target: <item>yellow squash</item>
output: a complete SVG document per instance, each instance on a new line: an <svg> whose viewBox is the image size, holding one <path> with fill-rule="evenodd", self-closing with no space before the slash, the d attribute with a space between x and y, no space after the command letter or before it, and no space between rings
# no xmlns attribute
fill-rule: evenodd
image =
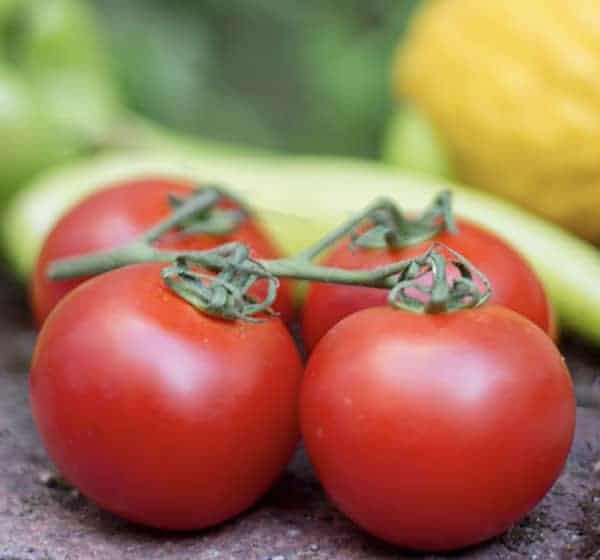
<svg viewBox="0 0 600 560"><path fill-rule="evenodd" d="M409 31L398 51L394 71L394 83L397 96L408 100L430 119L449 150L460 181L500 194L596 243L600 243L600 34L600 4L595 0L426 0L416 14Z"/></svg>

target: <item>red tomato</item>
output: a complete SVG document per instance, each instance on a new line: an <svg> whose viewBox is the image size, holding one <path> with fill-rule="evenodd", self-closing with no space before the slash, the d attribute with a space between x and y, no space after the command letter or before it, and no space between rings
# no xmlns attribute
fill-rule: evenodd
<svg viewBox="0 0 600 560"><path fill-rule="evenodd" d="M435 240L454 249L470 261L489 278L494 291L491 301L512 309L528 318L554 337L555 328L552 307L537 276L524 259L513 249L493 234L463 220L459 220L457 234L445 232L426 242L407 248L395 250L354 248L350 246L350 240L345 240L336 246L324 260L325 265L349 269L367 269L385 265L423 254ZM353 312L375 306L385 305L388 291L370 288L318 283L313 283L309 288L303 309L302 328L303 338L308 349L312 349L321 337L336 323Z"/></svg>
<svg viewBox="0 0 600 560"><path fill-rule="evenodd" d="M194 192L192 185L184 182L161 178L151 178L126 182L93 194L68 212L57 224L47 238L37 262L32 282L31 295L32 308L37 324L41 325L54 306L66 293L86 279L80 279L58 282L51 281L46 274L47 266L54 260L117 247L132 241L169 214L171 210L168 200L168 194L187 196ZM208 249L233 241L239 241L251 247L251 256L258 258L276 258L280 256L275 246L258 224L251 219L245 221L231 234L224 236L196 235L192 237L170 234L157 245L164 248L196 250ZM290 282L282 282L275 308L286 322L292 319L293 313ZM256 286L254 295L261 299L266 293L266 284ZM220 206L235 207L232 202Z"/></svg>
<svg viewBox="0 0 600 560"><path fill-rule="evenodd" d="M98 505L132 521L160 528L182 530L208 527L234 516L251 505L267 490L288 462L298 439L297 399L303 366L293 340L281 320L273 317L259 323L231 322L205 316L170 291L160 279L161 265L146 264L125 267L96 277L77 288L55 308L41 330L31 363L30 396L35 423L50 457L65 477Z"/></svg>
<svg viewBox="0 0 600 560"><path fill-rule="evenodd" d="M574 436L575 404L570 374L552 340L533 323L508 309L496 306L436 315L419 315L382 307L370 308L347 317L327 333L311 355L305 374L300 403L302 433L309 456L324 487L334 503L357 524L375 536L404 547L432 551L453 549L478 543L500 533L522 517L544 496L562 470Z"/></svg>

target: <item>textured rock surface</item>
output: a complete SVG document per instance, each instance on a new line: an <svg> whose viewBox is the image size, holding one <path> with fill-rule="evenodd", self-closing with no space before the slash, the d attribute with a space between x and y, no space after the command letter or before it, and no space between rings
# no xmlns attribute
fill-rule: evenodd
<svg viewBox="0 0 600 560"><path fill-rule="evenodd" d="M159 560L182 559L208 560L223 559L263 560L340 559L346 560L416 558L369 538L351 525L327 503L301 451L281 480L260 504L237 519L210 531L186 535L154 532L135 527L100 511L71 489L53 479L51 467L35 434L27 404L27 366L34 338L21 290L0 275L0 560L127 559ZM600 410L579 408L577 438L566 471L550 493L528 518L495 541L450 557L476 559L525 559L536 560L600 558ZM594 380L600 369L600 355L576 341L570 341L564 349L572 369L580 382L579 398L589 404L595 403Z"/></svg>

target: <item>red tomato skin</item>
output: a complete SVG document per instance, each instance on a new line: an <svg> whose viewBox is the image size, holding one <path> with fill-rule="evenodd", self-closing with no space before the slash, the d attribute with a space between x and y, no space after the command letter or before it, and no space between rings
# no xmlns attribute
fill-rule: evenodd
<svg viewBox="0 0 600 560"><path fill-rule="evenodd" d="M341 321L325 335L310 357L305 374L300 403L302 433L310 459L328 495L341 511L372 535L406 548L430 551L452 550L479 543L503 532L533 508L559 476L572 443L575 421L575 404L572 383L564 361L550 338L531 322L506 308L493 306L441 315L417 315L382 307L360 311Z"/></svg>
<svg viewBox="0 0 600 560"><path fill-rule="evenodd" d="M125 182L97 192L85 199L62 217L46 239L36 264L30 292L31 304L36 324L40 327L52 309L65 294L86 280L85 278L56 282L50 280L46 274L48 265L54 260L117 247L132 241L169 214L171 210L168 201L168 194L187 196L195 191L193 185L183 181L163 178L148 178ZM196 235L192 237L170 234L157 245L164 248L187 250L201 250L213 248L224 243L236 241L249 245L253 258L278 258L281 254L257 222L251 219L245 221L231 234L224 236ZM284 281L281 286L275 308L286 322L290 322L294 314L290 283ZM261 297L266 294L266 285L255 285L254 296ZM226 202L220 206L235 207L234 203Z"/></svg>
<svg viewBox="0 0 600 560"><path fill-rule="evenodd" d="M240 513L262 496L287 465L298 439L297 401L303 366L293 339L280 319L272 317L258 324L226 321L203 315L170 291L160 280L160 265L133 265L98 276L77 288L59 303L42 328L31 363L30 396L34 419L47 452L61 473L85 495L105 509L134 522L163 529L190 530L212 526Z"/></svg>
<svg viewBox="0 0 600 560"><path fill-rule="evenodd" d="M421 255L436 241L444 244L459 252L488 277L494 290L491 302L508 307L530 319L552 336L556 335L552 307L537 276L526 261L510 246L493 234L464 220L458 220L458 230L456 234L446 232L415 246L397 250L352 248L348 239L335 246L323 261L324 265L348 269L368 269ZM341 319L352 313L369 307L385 305L389 291L370 288L319 283L313 283L310 287L303 307L302 326L303 339L308 349L312 349L323 335Z"/></svg>

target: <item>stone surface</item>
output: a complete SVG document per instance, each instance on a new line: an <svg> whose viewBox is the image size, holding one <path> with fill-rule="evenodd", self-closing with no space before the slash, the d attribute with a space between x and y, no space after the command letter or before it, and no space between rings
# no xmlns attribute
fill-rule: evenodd
<svg viewBox="0 0 600 560"><path fill-rule="evenodd" d="M0 274L0 560L159 559L221 560L226 559L254 560L397 559L419 557L387 546L363 534L328 504L301 450L282 478L261 503L240 517L213 530L192 534L161 533L133 526L101 511L56 478L35 433L27 403L27 367L35 335L30 325L22 290ZM527 559L531 560L600 559L600 411L595 408L579 408L577 437L565 472L549 494L525 520L494 541L448 557L471 559ZM578 382L578 398L586 404L599 403L596 378L600 370L600 355L580 342L571 340L563 348ZM425 556L430 559L444 556Z"/></svg>

